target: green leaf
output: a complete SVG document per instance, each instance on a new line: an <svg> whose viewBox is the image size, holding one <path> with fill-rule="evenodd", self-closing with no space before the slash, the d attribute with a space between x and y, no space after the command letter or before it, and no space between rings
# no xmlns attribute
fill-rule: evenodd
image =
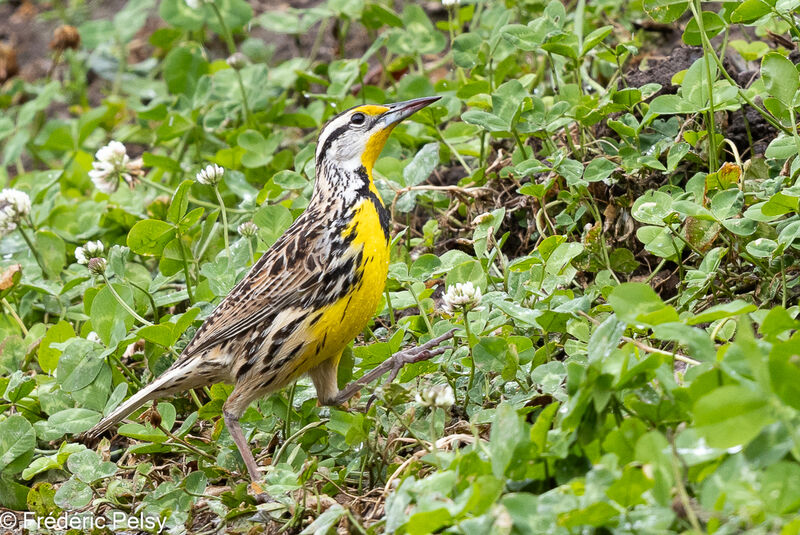
<svg viewBox="0 0 800 535"><path fill-rule="evenodd" d="M118 469L115 463L103 460L94 450L86 449L80 452L76 453L69 456L67 463L69 469L77 478L85 483L92 483L98 480L114 475Z"/></svg>
<svg viewBox="0 0 800 535"><path fill-rule="evenodd" d="M81 338L72 338L66 346L57 366L57 381L65 392L71 392L82 389L91 383L97 377L105 363L104 359L100 358L99 352L101 348L98 344Z"/></svg>
<svg viewBox="0 0 800 535"><path fill-rule="evenodd" d="M439 163L439 142L433 142L425 145L418 151L412 160L403 170L403 177L406 186L412 186L417 185L427 180L430 175Z"/></svg>
<svg viewBox="0 0 800 535"><path fill-rule="evenodd" d="M643 0L643 7L646 13L655 20L662 23L670 23L676 21L688 8L688 0Z"/></svg>
<svg viewBox="0 0 800 535"><path fill-rule="evenodd" d="M762 59L761 66L761 77L767 92L787 106L791 106L797 91L800 86L800 76L794 64L788 59L782 55L776 52L767 53Z"/></svg>
<svg viewBox="0 0 800 535"><path fill-rule="evenodd" d="M127 246L135 253L147 256L157 256L161 254L166 244L175 237L175 229L173 225L164 221L152 219L146 219L136 223L131 229L128 234L127 241Z"/></svg>
<svg viewBox="0 0 800 535"><path fill-rule="evenodd" d="M606 179L617 169L617 165L606 158L594 158L586 167L584 171L584 180L590 182L594 182Z"/></svg>
<svg viewBox="0 0 800 535"><path fill-rule="evenodd" d="M246 130L237 137L237 142L240 147L244 148L246 152L242 156L242 165L248 168L255 168L264 166L270 163L282 138L282 135L274 134L265 139L260 132L253 130Z"/></svg>
<svg viewBox="0 0 800 535"><path fill-rule="evenodd" d="M643 497L646 492L654 486L654 482L643 474L642 467L628 466L624 470L621 478L608 487L606 493L609 497L622 506L627 508L646 503Z"/></svg>
<svg viewBox="0 0 800 535"><path fill-rule="evenodd" d="M717 388L699 399L693 406L694 424L697 431L711 447L729 448L749 443L767 425L772 422L774 418L767 398L760 393L739 385L725 385Z"/></svg>
<svg viewBox="0 0 800 535"><path fill-rule="evenodd" d="M711 322L728 317L732 317L751 312L757 309L756 305L738 299L733 301L713 306L687 320L687 325L695 325L701 323Z"/></svg>
<svg viewBox="0 0 800 535"><path fill-rule="evenodd" d="M56 504L63 509L68 510L73 510L82 508L88 505L91 501L93 497L92 489L85 483L79 480L73 476L62 485L58 489L55 494L54 500Z"/></svg>
<svg viewBox="0 0 800 535"><path fill-rule="evenodd" d="M736 23L748 24L753 22L765 15L769 14L771 11L771 6L762 0L743 0L731 14L731 22Z"/></svg>
<svg viewBox="0 0 800 535"><path fill-rule="evenodd" d="M701 15L706 36L710 39L722 32L726 26L725 21L715 12L703 11ZM703 42L699 26L696 19L692 17L686 25L682 38L685 43L691 46L701 46Z"/></svg>
<svg viewBox="0 0 800 535"><path fill-rule="evenodd" d="M509 24L502 28L501 36L513 46L524 51L535 51L543 42L545 35L543 32L539 31L532 27L519 24Z"/></svg>
<svg viewBox="0 0 800 535"><path fill-rule="evenodd" d="M476 66L478 61L478 54L483 40L477 33L464 33L457 36L453 41L452 46L454 63L460 68L470 69Z"/></svg>
<svg viewBox="0 0 800 535"><path fill-rule="evenodd" d="M22 370L17 370L9 376L7 385L3 397L7 400L15 404L32 392L35 386L35 380L29 375L23 374Z"/></svg>
<svg viewBox="0 0 800 535"><path fill-rule="evenodd" d="M272 245L283 233L291 224L293 220L291 213L287 208L281 205L264 205L254 214L253 219L254 223L259 227L259 237L268 245Z"/></svg>
<svg viewBox="0 0 800 535"><path fill-rule="evenodd" d="M477 125L491 132L502 132L509 131L512 126L501 118L491 113L479 110L470 110L462 113L462 120L468 123Z"/></svg>
<svg viewBox="0 0 800 535"><path fill-rule="evenodd" d="M590 362L601 361L609 356L613 350L617 347L624 332L627 326L625 322L619 321L615 315L610 315L603 323L598 326L592 334L587 346L588 356Z"/></svg>
<svg viewBox="0 0 800 535"><path fill-rule="evenodd" d="M118 434L138 440L150 442L161 443L165 441L169 438L163 431L149 424L130 423L121 425L118 430ZM167 402L162 402L158 404L157 409L162 418L161 424L166 430L171 430L175 422L176 415L176 411L173 405Z"/></svg>
<svg viewBox="0 0 800 535"><path fill-rule="evenodd" d="M35 240L38 253L42 260L48 277L53 278L58 278L62 270L66 264L66 247L63 239L51 231L45 230L38 230L35 234Z"/></svg>
<svg viewBox="0 0 800 535"><path fill-rule="evenodd" d="M490 437L489 448L493 474L499 479L504 479L506 470L512 460L515 450L520 442L529 440L521 419L515 408L511 404L504 402L497 407Z"/></svg>
<svg viewBox="0 0 800 535"><path fill-rule="evenodd" d="M188 97L193 96L200 77L209 72L209 65L204 56L202 48L195 43L173 48L164 59L163 73L169 92L173 94L182 94Z"/></svg>
<svg viewBox="0 0 800 535"><path fill-rule="evenodd" d="M50 344L64 342L75 336L75 334L71 324L64 320L60 320L59 322L51 326L39 344L38 357L38 362L40 366L45 373L50 373L55 370L62 351L54 347Z"/></svg>
<svg viewBox="0 0 800 535"><path fill-rule="evenodd" d="M797 357L796 343L788 342L777 342L769 355L768 367L771 386L774 393L782 402L796 410L800 410L800 364Z"/></svg>
<svg viewBox="0 0 800 535"><path fill-rule="evenodd" d="M665 305L661 299L649 285L642 283L624 283L615 287L608 296L608 301L614 311L621 320L631 324L657 324L678 320L678 315L673 307Z"/></svg>
<svg viewBox="0 0 800 535"><path fill-rule="evenodd" d="M90 314L93 329L105 344L110 346L124 338L127 332L133 325L134 319L114 296L106 285L97 294L91 303ZM128 286L119 283L113 283L116 293L127 303L134 304L132 291Z"/></svg>
<svg viewBox="0 0 800 535"><path fill-rule="evenodd" d="M167 214L167 220L175 225L179 222L186 212L188 205L189 190L195 181L186 179L180 184L172 198Z"/></svg>
<svg viewBox="0 0 800 535"><path fill-rule="evenodd" d="M36 436L32 426L24 417L18 414L12 414L5 420L0 423L0 472L6 471L16 460L33 451L36 444Z"/></svg>
<svg viewBox="0 0 800 535"><path fill-rule="evenodd" d="M170 347L174 342L173 330L171 325L167 324L161 324L157 325L153 325L145 326L138 330L138 334L147 341L166 347Z"/></svg>
<svg viewBox="0 0 800 535"><path fill-rule="evenodd" d="M666 217L673 211L672 202L672 197L666 193L658 191L649 191L637 198L632 207L631 214L636 220L646 224L657 225L663 225Z"/></svg>

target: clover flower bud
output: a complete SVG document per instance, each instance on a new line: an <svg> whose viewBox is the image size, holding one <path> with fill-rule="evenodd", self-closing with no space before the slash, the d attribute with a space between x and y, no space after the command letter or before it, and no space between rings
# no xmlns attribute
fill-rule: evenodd
<svg viewBox="0 0 800 535"><path fill-rule="evenodd" d="M233 69L238 71L242 69L246 66L248 62L246 56L240 52L236 52L228 57L226 61L229 66Z"/></svg>
<svg viewBox="0 0 800 535"><path fill-rule="evenodd" d="M88 268L91 273L99 276L105 273L107 263L105 259L96 257L92 258L88 261Z"/></svg>
<svg viewBox="0 0 800 535"><path fill-rule="evenodd" d="M81 247L76 248L75 253L76 260L80 264L86 265L91 258L101 255L104 251L104 247L101 241L89 241Z"/></svg>
<svg viewBox="0 0 800 535"><path fill-rule="evenodd" d="M255 223L251 221L247 221L239 225L237 229L239 234L247 239L256 235L258 231L258 227Z"/></svg>
<svg viewBox="0 0 800 535"><path fill-rule="evenodd" d="M196 181L204 185L215 186L221 181L224 174L224 168L221 167L215 164L208 164L205 168L200 170L196 175Z"/></svg>

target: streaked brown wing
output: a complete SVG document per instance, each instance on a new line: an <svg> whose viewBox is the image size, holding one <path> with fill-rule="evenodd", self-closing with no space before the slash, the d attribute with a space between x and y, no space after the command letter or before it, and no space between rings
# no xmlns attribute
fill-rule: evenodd
<svg viewBox="0 0 800 535"><path fill-rule="evenodd" d="M322 280L318 269L309 269L305 260L316 248L316 240L307 241L303 239L302 225L296 224L285 233L273 247L268 250L208 317L183 352L184 356L196 354L236 337L287 308L299 305L303 298L317 290ZM315 258L311 266L317 268L317 263Z"/></svg>

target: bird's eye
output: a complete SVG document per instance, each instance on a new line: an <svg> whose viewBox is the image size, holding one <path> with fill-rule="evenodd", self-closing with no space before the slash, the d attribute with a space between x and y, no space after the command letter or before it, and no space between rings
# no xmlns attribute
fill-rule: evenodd
<svg viewBox="0 0 800 535"><path fill-rule="evenodd" d="M351 116L351 123L355 125L361 125L365 123L366 117L363 113L359 112L357 112Z"/></svg>

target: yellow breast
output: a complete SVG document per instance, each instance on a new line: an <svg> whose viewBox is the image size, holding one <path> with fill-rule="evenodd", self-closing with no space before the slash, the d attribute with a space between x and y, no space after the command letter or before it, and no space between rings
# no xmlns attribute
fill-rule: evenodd
<svg viewBox="0 0 800 535"><path fill-rule="evenodd" d="M361 264L355 267L361 274L360 279L345 296L326 307L320 318L310 329L311 339L324 342L318 354L315 349L316 344L310 344L306 346L308 353L299 361L304 363L292 375L299 375L329 358L337 356L364 328L374 315L384 289L388 272L389 256L389 245L382 227L377 207L371 199L363 199L354 210L354 216L349 226L343 231L343 235L352 237L350 254L358 255L360 250Z"/></svg>

